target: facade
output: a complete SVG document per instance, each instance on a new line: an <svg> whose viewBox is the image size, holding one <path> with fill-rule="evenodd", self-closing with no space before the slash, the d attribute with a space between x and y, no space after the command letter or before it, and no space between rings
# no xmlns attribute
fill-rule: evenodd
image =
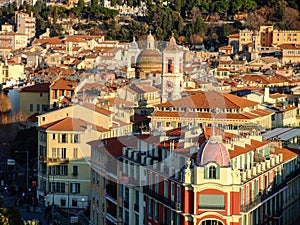
<svg viewBox="0 0 300 225"><path fill-rule="evenodd" d="M279 142L272 142L264 141L256 129L242 130L237 135L227 134L221 135L220 130L209 129L202 132L198 129L185 130L177 129L167 132L165 136L127 137L129 144L120 140L121 146L114 145L110 147L111 140L107 140L105 148L99 146L99 142L93 144L92 151L95 156L92 160L92 173L94 177L91 191L94 195L91 202L91 224L114 224L118 223L134 225L143 224L159 225L163 224L184 225L198 224L203 225L214 224L223 225L286 224L295 224L299 219L297 212L300 206L299 195L300 179L298 162L299 158L298 153L282 148ZM122 164L118 164L114 173L102 163L109 157L122 160ZM108 191L112 182L115 188L113 193Z"/></svg>
<svg viewBox="0 0 300 225"><path fill-rule="evenodd" d="M49 97L49 89L50 83L41 83L31 86L25 87L19 90L20 94L20 112L24 113L27 117L34 114L35 113L43 113L48 112L50 108L49 103L50 98Z"/></svg>
<svg viewBox="0 0 300 225"><path fill-rule="evenodd" d="M271 26L261 26L259 30L260 31L244 30L240 30L239 35L239 50L242 51L244 46L245 46L250 43L252 43L252 37L255 31L256 33L257 31L257 46L262 48L269 47L277 46L283 44L299 44L300 40L300 31L292 30L294 31L280 30L276 30Z"/></svg>
<svg viewBox="0 0 300 225"><path fill-rule="evenodd" d="M38 180L37 197L42 201L44 200L45 205L56 204L63 208L80 209L85 209L90 201L90 186L91 172L89 162L91 159L91 149L88 143L93 140L100 140L106 138L114 137L118 135L122 136L132 132L131 123L116 124L117 120L113 117L113 113L108 110L87 104L79 105L79 104L67 107L38 116L38 144L39 148L38 157Z"/></svg>
<svg viewBox="0 0 300 225"><path fill-rule="evenodd" d="M24 48L27 46L27 35L24 33L17 33L13 32L13 26L11 25L5 24L1 26L0 39L0 47L1 51L8 52Z"/></svg>
<svg viewBox="0 0 300 225"><path fill-rule="evenodd" d="M300 49L299 45L287 44L281 44L283 45L279 45L280 50L281 48L282 54L282 63L284 64L291 63L295 64L300 63ZM300 41L300 36L299 39Z"/></svg>
<svg viewBox="0 0 300 225"><path fill-rule="evenodd" d="M271 119L271 115L275 113L270 110L259 108L259 103L252 101L230 94L213 91L204 91L190 96L184 97L180 99L167 102L156 105L155 109L151 117L151 121L152 129L155 130L164 131L183 126L198 126L200 127L211 126L214 120L217 125L223 127L231 132L238 129L239 126L248 123L254 123L260 125L266 129L270 129L272 126ZM213 120L212 113L214 108L219 108L214 119Z"/></svg>
<svg viewBox="0 0 300 225"><path fill-rule="evenodd" d="M67 98L72 99L70 98L74 95L74 91L77 86L79 82L79 79L75 77L70 76L68 77L58 77L50 86L50 107L59 107L63 105L62 101L61 100L66 97Z"/></svg>
<svg viewBox="0 0 300 225"><path fill-rule="evenodd" d="M35 27L36 20L32 13L31 15L30 15L22 11L16 11L15 13L15 17L16 29L17 33L22 33L26 34L28 39L31 39L35 37L36 29L36 25Z"/></svg>
<svg viewBox="0 0 300 225"><path fill-rule="evenodd" d="M0 62L0 83L5 83L8 81L13 80L18 81L19 79L23 79L25 78L24 71L24 65L16 63L12 63L5 61L7 62Z"/></svg>

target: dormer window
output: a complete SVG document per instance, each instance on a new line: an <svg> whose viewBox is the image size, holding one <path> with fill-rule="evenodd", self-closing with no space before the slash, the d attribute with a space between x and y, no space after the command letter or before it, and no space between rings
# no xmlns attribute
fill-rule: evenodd
<svg viewBox="0 0 300 225"><path fill-rule="evenodd" d="M211 179L216 179L217 178L216 175L216 167L214 166L210 166L209 168L209 172L208 176L209 174L208 178Z"/></svg>

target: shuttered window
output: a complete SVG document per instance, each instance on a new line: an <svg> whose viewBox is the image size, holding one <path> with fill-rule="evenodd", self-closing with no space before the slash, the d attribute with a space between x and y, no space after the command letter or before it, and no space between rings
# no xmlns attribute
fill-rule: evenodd
<svg viewBox="0 0 300 225"><path fill-rule="evenodd" d="M200 204L199 208L204 209L223 209L225 208L224 203L224 195L213 195L204 194L200 195Z"/></svg>

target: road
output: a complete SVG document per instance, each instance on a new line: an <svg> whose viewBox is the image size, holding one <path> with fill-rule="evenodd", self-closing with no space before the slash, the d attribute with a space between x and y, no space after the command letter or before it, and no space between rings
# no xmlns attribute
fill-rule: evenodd
<svg viewBox="0 0 300 225"><path fill-rule="evenodd" d="M3 197L3 206L6 208L10 206L12 206L18 208L20 211L21 216L23 220L31 220L35 219L39 221L43 225L47 225L47 220L45 216L44 210L42 206L38 206L36 207L30 206L28 212L27 204L23 204L22 206L17 206L15 205L16 195L12 196L7 192L6 193L2 193L4 194L0 197Z"/></svg>

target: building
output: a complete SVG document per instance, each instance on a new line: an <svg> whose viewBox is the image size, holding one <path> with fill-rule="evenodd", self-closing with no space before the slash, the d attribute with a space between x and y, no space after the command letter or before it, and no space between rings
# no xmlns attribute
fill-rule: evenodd
<svg viewBox="0 0 300 225"><path fill-rule="evenodd" d="M31 15L30 15L22 11L17 11L16 10L15 15L16 33L22 33L26 34L28 39L32 39L35 38L36 30L36 24L35 26L36 21L35 17L34 17L32 12Z"/></svg>
<svg viewBox="0 0 300 225"><path fill-rule="evenodd" d="M14 80L14 81L18 81L25 78L24 69L24 65L22 65L22 64L9 61L6 60L5 62L0 62L0 82L1 84L5 84L6 82Z"/></svg>
<svg viewBox="0 0 300 225"><path fill-rule="evenodd" d="M58 205L63 208L80 209L86 209L90 200L90 186L91 172L89 163L91 159L91 149L88 143L93 140L99 140L119 136L127 135L132 132L132 126L129 120L121 122L114 117L111 111L86 103L70 106L46 113L38 116L38 144L39 148L38 157L38 178L37 197L47 205L54 204Z"/></svg>
<svg viewBox="0 0 300 225"><path fill-rule="evenodd" d="M19 90L20 94L20 112L25 114L28 117L36 113L41 114L49 111L50 107L49 100L50 102L50 97L49 95L50 91L49 87L51 83L39 83L34 85L25 87Z"/></svg>
<svg viewBox="0 0 300 225"><path fill-rule="evenodd" d="M259 106L259 103L252 101L230 94L223 93L215 91L202 91L190 96L156 105L153 113L151 116L151 125L153 130L165 131L182 126L197 126L201 127L210 126L213 122L212 113L216 113L214 120L217 125L223 127L231 132L238 129L239 126L248 123L254 123L260 125L266 129L270 129L272 127L271 118L272 114L275 114L271 110L263 109ZM218 108L217 112L213 112L215 108Z"/></svg>
<svg viewBox="0 0 300 225"><path fill-rule="evenodd" d="M256 32L257 34L257 47L265 49L270 48L274 46L278 46L282 44L299 44L300 38L300 31L292 30L294 31L280 30L276 30L271 26L260 26L260 27L259 31L254 31L246 29L244 30L240 30L239 33L239 51L242 51L244 47L248 45L250 43L252 43L252 38L254 33Z"/></svg>
<svg viewBox="0 0 300 225"><path fill-rule="evenodd" d="M11 25L5 24L1 26L0 39L0 47L1 51L5 52L9 52L23 48L25 48L27 45L27 35L24 33L13 32L13 26Z"/></svg>
<svg viewBox="0 0 300 225"><path fill-rule="evenodd" d="M299 45L289 44L282 44L278 46L281 50L282 54L282 63L285 64L291 63L294 64L300 63L300 47Z"/></svg>
<svg viewBox="0 0 300 225"><path fill-rule="evenodd" d="M75 89L79 83L79 78L78 78L74 76L69 76L65 77L58 77L50 86L50 107L59 107L70 104L71 103L71 99L74 94ZM62 101L65 99L67 101Z"/></svg>
<svg viewBox="0 0 300 225"><path fill-rule="evenodd" d="M218 129L207 129L203 132L198 128L189 129L185 128L175 129L165 134L135 137L123 137L118 140L103 140L99 145L99 141L91 142L93 158L91 164L93 177L92 181L91 216L91 224L114 224L121 223L127 225L149 224L153 225L170 224L177 225L208 224L229 225L280 224L295 224L299 219L298 213L300 205L299 196L300 170L298 153L281 147L280 142L268 141L263 140L258 130L254 127L244 126L237 135L226 133L222 135L222 131ZM113 159L115 166L114 170L109 167ZM122 163L116 163L118 159Z"/></svg>

